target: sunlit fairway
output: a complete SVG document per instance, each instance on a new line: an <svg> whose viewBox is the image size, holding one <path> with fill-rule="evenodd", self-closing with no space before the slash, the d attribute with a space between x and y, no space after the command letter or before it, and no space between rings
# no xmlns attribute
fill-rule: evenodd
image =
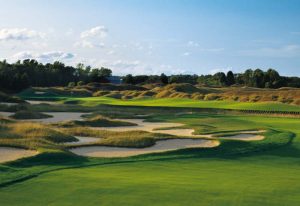
<svg viewBox="0 0 300 206"><path fill-rule="evenodd" d="M172 107L180 107L203 108L229 109L248 110L253 110L276 111L300 111L300 107L299 106L287 104L270 102L262 102L256 103L246 102L224 101L209 101L186 99L174 99L170 98L154 99L151 98L141 99L123 100L105 97L95 97L73 98L69 98L69 97L62 100L66 102L75 102L82 105L87 106L94 106L104 104L114 105L133 106L149 106Z"/></svg>

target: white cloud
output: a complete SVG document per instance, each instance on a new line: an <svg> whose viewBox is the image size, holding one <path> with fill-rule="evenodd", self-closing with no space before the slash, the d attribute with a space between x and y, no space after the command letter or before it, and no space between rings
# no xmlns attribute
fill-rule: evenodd
<svg viewBox="0 0 300 206"><path fill-rule="evenodd" d="M94 48L99 47L97 48L102 48L104 47L104 43L96 43L91 41L85 40L80 40L82 41L75 42L74 46L76 47L89 48Z"/></svg>
<svg viewBox="0 0 300 206"><path fill-rule="evenodd" d="M54 51L39 53L34 52L30 51L24 51L15 54L10 58L9 59L9 60L14 61L28 59L35 59L40 62L47 63L56 61L60 61L69 60L75 57L75 55L71 53L68 53L60 51Z"/></svg>
<svg viewBox="0 0 300 206"><path fill-rule="evenodd" d="M198 47L199 45L199 43L193 41L189 41L187 44L187 46L194 47Z"/></svg>
<svg viewBox="0 0 300 206"><path fill-rule="evenodd" d="M109 55L115 54L115 51L114 50L110 50L106 53Z"/></svg>
<svg viewBox="0 0 300 206"><path fill-rule="evenodd" d="M205 52L220 52L226 50L223 48L209 48L207 49L200 49L200 51Z"/></svg>
<svg viewBox="0 0 300 206"><path fill-rule="evenodd" d="M300 56L300 45L296 45L294 44L292 45L287 45L280 47L268 47L250 50L244 50L239 52L241 55L246 56L264 57L281 58L288 58Z"/></svg>
<svg viewBox="0 0 300 206"><path fill-rule="evenodd" d="M107 35L108 31L106 27L102 26L98 26L93 28L92 28L86 31L83 31L81 34L81 38L97 37L101 38L105 38Z"/></svg>
<svg viewBox="0 0 300 206"><path fill-rule="evenodd" d="M43 33L39 32L25 28L2 28L4 29L0 29L0 41L18 40L18 41L31 39L38 38L42 38L46 35Z"/></svg>
<svg viewBox="0 0 300 206"><path fill-rule="evenodd" d="M181 55L184 56L190 56L192 54L189 52L185 52Z"/></svg>

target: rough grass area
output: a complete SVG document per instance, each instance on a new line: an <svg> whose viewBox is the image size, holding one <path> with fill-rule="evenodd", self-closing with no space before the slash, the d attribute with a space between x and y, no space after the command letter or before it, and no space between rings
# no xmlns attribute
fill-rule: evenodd
<svg viewBox="0 0 300 206"><path fill-rule="evenodd" d="M294 88L266 89L243 87L235 87L213 88L205 87L198 85L192 85L187 83L162 85L157 84L141 86L127 85L99 84L97 83L93 83L86 85L72 88L66 87L40 88L32 88L25 90L18 94L18 96L24 99L55 100L66 100L65 103L74 102L74 100L68 100L68 98L77 97L102 97L127 100L132 99L146 99L150 98L157 99L165 98L186 99L193 100L218 101L254 103L258 102L263 103L268 102L288 104L296 105L300 105L300 89Z"/></svg>
<svg viewBox="0 0 300 206"><path fill-rule="evenodd" d="M109 118L99 115L95 115L97 116L90 117L84 120L78 120L63 122L55 124L56 126L67 127L81 126L92 127L109 127L128 126L136 126L136 124L124 121L113 120Z"/></svg>
<svg viewBox="0 0 300 206"><path fill-rule="evenodd" d="M41 119L53 117L53 116L46 114L38 112L27 110L21 110L16 112L12 115L9 117L16 119Z"/></svg>
<svg viewBox="0 0 300 206"><path fill-rule="evenodd" d="M65 134L49 127L38 123L26 122L14 122L10 123L1 124L0 131L0 146L10 146L21 147L31 149L37 149L50 147L53 148L55 147L60 148L52 144L66 142L77 141L77 139L70 135Z"/></svg>

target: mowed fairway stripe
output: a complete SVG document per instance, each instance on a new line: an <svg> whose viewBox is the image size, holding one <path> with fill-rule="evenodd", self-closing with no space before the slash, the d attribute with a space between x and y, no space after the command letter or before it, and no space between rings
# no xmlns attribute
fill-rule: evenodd
<svg viewBox="0 0 300 206"><path fill-rule="evenodd" d="M0 190L1 205L92 205L215 205L297 205L300 200L298 193L300 189L300 177L299 172L300 166L287 163L289 158L260 157L262 158L242 158L238 160L220 159L193 159L166 161L158 161L131 163L65 170L49 173L25 182L14 185Z"/></svg>

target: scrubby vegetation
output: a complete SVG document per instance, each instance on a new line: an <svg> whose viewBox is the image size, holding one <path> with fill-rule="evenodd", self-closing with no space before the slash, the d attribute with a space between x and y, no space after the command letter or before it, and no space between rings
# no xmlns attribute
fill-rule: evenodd
<svg viewBox="0 0 300 206"><path fill-rule="evenodd" d="M299 105L300 103L300 89L293 88L265 89L245 87L212 88L182 83L180 84L158 85L148 88L140 86L138 90L127 90L127 85L118 86L120 90L106 90L111 85L103 84L99 84L96 88L89 86L83 86L72 88L33 88L25 90L18 95L24 99L49 100L64 100L68 104L76 104L81 103L77 100L66 100L67 98L86 97L106 97L125 100L132 99L146 99L153 98L157 99L166 98L175 98L201 100L209 101L218 100L218 101L222 100L240 102L276 102Z"/></svg>
<svg viewBox="0 0 300 206"><path fill-rule="evenodd" d="M12 146L26 148L31 149L54 148L58 147L52 144L60 143L64 142L77 141L77 139L70 135L65 134L42 124L30 122L9 122L3 123L2 121L0 129L0 146Z"/></svg>
<svg viewBox="0 0 300 206"><path fill-rule="evenodd" d="M19 110L21 111L16 111L13 115L9 116L15 119L40 119L53 117L50 115L38 112L27 110Z"/></svg>
<svg viewBox="0 0 300 206"><path fill-rule="evenodd" d="M136 126L136 124L124 121L120 121L111 119L100 115L96 115L88 118L84 120L76 120L58 123L54 124L61 127L71 127L78 126L95 127L109 127L128 126Z"/></svg>

